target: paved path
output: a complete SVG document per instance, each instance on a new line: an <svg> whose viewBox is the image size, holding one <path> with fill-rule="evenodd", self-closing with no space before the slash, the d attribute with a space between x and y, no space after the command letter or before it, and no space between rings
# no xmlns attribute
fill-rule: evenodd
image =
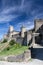
<svg viewBox="0 0 43 65"><path fill-rule="evenodd" d="M43 61L41 60L35 59L30 60L32 61L26 62L20 62L22 63L18 62L10 62L0 61L0 65L43 65Z"/></svg>

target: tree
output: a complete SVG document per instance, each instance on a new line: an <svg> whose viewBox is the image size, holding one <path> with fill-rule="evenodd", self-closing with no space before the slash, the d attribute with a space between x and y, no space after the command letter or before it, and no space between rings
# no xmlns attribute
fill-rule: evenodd
<svg viewBox="0 0 43 65"><path fill-rule="evenodd" d="M7 41L7 39L4 39L2 43L6 43Z"/></svg>
<svg viewBox="0 0 43 65"><path fill-rule="evenodd" d="M11 40L9 43L10 45L14 45L16 43L15 40Z"/></svg>

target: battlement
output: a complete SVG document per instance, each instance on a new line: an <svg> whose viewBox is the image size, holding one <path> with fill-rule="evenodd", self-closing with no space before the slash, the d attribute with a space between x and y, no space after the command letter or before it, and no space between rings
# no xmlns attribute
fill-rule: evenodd
<svg viewBox="0 0 43 65"><path fill-rule="evenodd" d="M34 22L35 31L37 31L43 24L43 19L36 19Z"/></svg>

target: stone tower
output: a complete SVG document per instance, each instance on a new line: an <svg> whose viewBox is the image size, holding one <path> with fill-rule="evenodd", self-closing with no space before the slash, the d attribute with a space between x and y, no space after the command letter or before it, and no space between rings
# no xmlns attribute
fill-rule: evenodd
<svg viewBox="0 0 43 65"><path fill-rule="evenodd" d="M21 28L21 37L24 37L24 32L26 32L26 29L23 25Z"/></svg>
<svg viewBox="0 0 43 65"><path fill-rule="evenodd" d="M8 33L9 32L10 33L14 31L14 27L10 25Z"/></svg>
<svg viewBox="0 0 43 65"><path fill-rule="evenodd" d="M10 25L8 32L8 36L11 37L12 37L12 34L14 30L14 27Z"/></svg>
<svg viewBox="0 0 43 65"><path fill-rule="evenodd" d="M41 29L41 27L43 24L43 19L36 19L34 22L35 31L37 31L40 27Z"/></svg>

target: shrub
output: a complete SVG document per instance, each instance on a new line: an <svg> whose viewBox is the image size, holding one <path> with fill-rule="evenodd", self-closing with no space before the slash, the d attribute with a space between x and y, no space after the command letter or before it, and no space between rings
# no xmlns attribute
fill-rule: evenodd
<svg viewBox="0 0 43 65"><path fill-rule="evenodd" d="M15 40L11 40L9 43L10 45L14 45L16 43Z"/></svg>
<svg viewBox="0 0 43 65"><path fill-rule="evenodd" d="M7 47L6 50L9 50L10 48L11 47Z"/></svg>
<svg viewBox="0 0 43 65"><path fill-rule="evenodd" d="M21 46L21 44L17 43L15 44L15 48L20 48Z"/></svg>
<svg viewBox="0 0 43 65"><path fill-rule="evenodd" d="M7 39L4 39L2 43L6 43L7 41Z"/></svg>

